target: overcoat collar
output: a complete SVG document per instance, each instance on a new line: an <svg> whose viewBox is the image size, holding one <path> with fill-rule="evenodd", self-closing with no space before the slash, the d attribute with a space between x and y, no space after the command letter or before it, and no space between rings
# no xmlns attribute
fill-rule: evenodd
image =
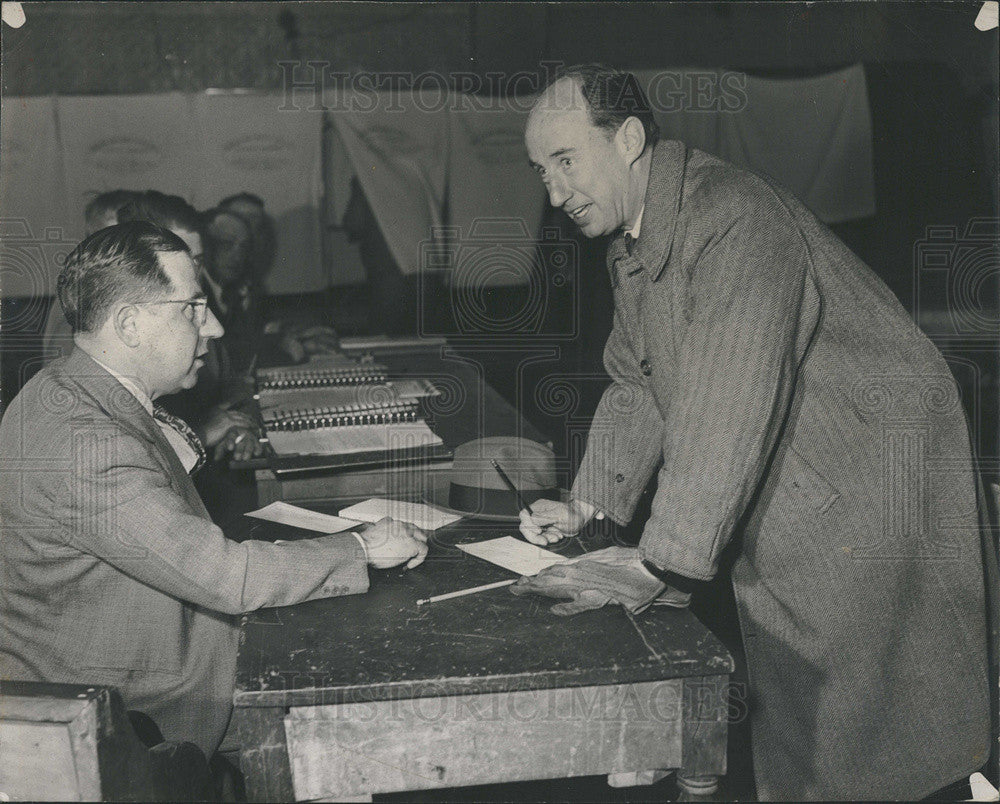
<svg viewBox="0 0 1000 804"><path fill-rule="evenodd" d="M623 232L616 234L608 248L607 263L613 285L617 285L619 270L631 275L645 268L653 282L659 279L671 252L680 205L684 172L687 160L687 148L683 143L675 140L657 141L653 149L647 186L641 236L636 240L631 256L627 250Z"/></svg>

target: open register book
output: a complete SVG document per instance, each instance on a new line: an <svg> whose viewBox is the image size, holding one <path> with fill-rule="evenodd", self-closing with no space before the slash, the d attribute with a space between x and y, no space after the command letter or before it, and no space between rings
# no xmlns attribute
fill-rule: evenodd
<svg viewBox="0 0 1000 804"><path fill-rule="evenodd" d="M420 414L418 397L402 394L392 385L385 383L325 387L262 389L258 395L262 419L271 445L277 454L332 455L371 451L408 449L441 443ZM435 393L434 386L424 380L426 396Z"/></svg>

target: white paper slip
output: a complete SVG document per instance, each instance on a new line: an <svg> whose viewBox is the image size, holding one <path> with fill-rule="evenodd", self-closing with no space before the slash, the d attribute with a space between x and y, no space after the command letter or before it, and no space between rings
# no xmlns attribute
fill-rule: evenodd
<svg viewBox="0 0 1000 804"><path fill-rule="evenodd" d="M245 515L265 520L328 534L340 532L359 525L359 521L346 519L336 516L320 513L289 504L280 500L255 511L250 512Z"/></svg>
<svg viewBox="0 0 1000 804"><path fill-rule="evenodd" d="M431 396L437 396L441 394L440 390L436 388L430 380L423 378L405 378L403 379L393 380L388 383L394 390L398 399L413 399Z"/></svg>
<svg viewBox="0 0 1000 804"><path fill-rule="evenodd" d="M441 438L433 433L424 421L375 424L364 424L296 431L282 431L268 432L268 440L278 455L300 454L339 455L356 453L401 450L442 444Z"/></svg>
<svg viewBox="0 0 1000 804"><path fill-rule="evenodd" d="M404 501L380 498L373 498L343 509L339 512L341 516L348 517L365 522L373 523L387 517L412 524L424 530L434 530L460 520L461 516L449 513L428 505Z"/></svg>
<svg viewBox="0 0 1000 804"><path fill-rule="evenodd" d="M523 576L531 576L552 565L565 562L566 558L553 552L509 536L475 543L457 545L461 550L495 564Z"/></svg>
<svg viewBox="0 0 1000 804"><path fill-rule="evenodd" d="M345 355L338 353L331 354L315 354L310 356L307 367L310 370L333 368L356 367L360 365L358 361Z"/></svg>

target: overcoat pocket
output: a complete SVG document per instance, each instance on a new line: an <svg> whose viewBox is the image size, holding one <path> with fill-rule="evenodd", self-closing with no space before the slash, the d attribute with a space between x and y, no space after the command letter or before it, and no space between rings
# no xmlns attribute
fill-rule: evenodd
<svg viewBox="0 0 1000 804"><path fill-rule="evenodd" d="M817 470L798 452L790 445L786 453L783 464L783 473L792 492L797 492L805 498L810 505L822 513L826 512L840 497L840 491Z"/></svg>

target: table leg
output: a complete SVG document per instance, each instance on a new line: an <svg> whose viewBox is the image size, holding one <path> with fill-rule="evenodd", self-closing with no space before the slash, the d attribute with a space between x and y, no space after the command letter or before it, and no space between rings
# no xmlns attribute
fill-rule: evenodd
<svg viewBox="0 0 1000 804"><path fill-rule="evenodd" d="M719 779L726 771L728 691L729 693L728 675L687 678L684 683L682 736L682 763L676 774L682 800L706 800L717 792Z"/></svg>
<svg viewBox="0 0 1000 804"><path fill-rule="evenodd" d="M608 785L614 788L620 788L640 786L647 786L655 784L670 775L671 770L646 770L642 771L624 772L608 774L607 779Z"/></svg>
<svg viewBox="0 0 1000 804"><path fill-rule="evenodd" d="M678 772L676 779L679 792L677 801L714 801L719 788L719 776L689 776Z"/></svg>
<svg viewBox="0 0 1000 804"><path fill-rule="evenodd" d="M294 800L294 791L288 754L284 723L284 709L280 707L248 707L235 709L233 715L238 731L240 747L240 767L244 778L247 800L251 802L285 802Z"/></svg>

